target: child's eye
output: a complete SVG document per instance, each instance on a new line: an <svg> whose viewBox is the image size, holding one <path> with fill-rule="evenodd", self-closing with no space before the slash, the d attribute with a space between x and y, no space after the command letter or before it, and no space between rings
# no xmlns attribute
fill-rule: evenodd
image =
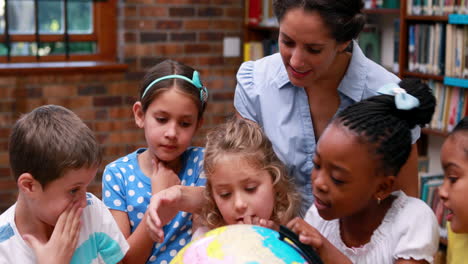
<svg viewBox="0 0 468 264"><path fill-rule="evenodd" d="M219 193L219 196L224 199L226 199L230 197L231 193L227 192L221 192L223 193Z"/></svg>
<svg viewBox="0 0 468 264"><path fill-rule="evenodd" d="M336 179L336 178L332 176L331 178L334 184L339 185L341 185L345 183L344 181Z"/></svg>
<svg viewBox="0 0 468 264"><path fill-rule="evenodd" d="M71 190L70 189L70 194L74 195L75 194L79 191L79 188L75 188Z"/></svg>
<svg viewBox="0 0 468 264"><path fill-rule="evenodd" d="M321 166L314 160L312 161L314 168L314 169L319 170L321 169Z"/></svg>
<svg viewBox="0 0 468 264"><path fill-rule="evenodd" d="M246 191L252 193L256 191L257 187L258 186L249 186L245 188Z"/></svg>
<svg viewBox="0 0 468 264"><path fill-rule="evenodd" d="M184 128L189 127L191 126L191 123L189 122L181 122L180 125L182 127L186 127Z"/></svg>
<svg viewBox="0 0 468 264"><path fill-rule="evenodd" d="M155 118L157 122L161 123L165 123L167 120L167 118L159 117L157 117Z"/></svg>

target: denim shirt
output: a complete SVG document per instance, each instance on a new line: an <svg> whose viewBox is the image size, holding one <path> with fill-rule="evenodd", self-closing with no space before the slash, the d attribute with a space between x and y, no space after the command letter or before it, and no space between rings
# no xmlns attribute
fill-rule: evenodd
<svg viewBox="0 0 468 264"><path fill-rule="evenodd" d="M303 213L313 202L311 179L311 174L313 167L312 158L315 153L316 143L308 99L306 92L302 87L296 87L289 81L286 69L279 53L254 61L243 62L237 74L237 83L234 100L234 105L238 113L245 118L252 120L258 123L272 142L275 152L288 168L289 175L293 177L303 197ZM395 75L369 59L365 56L355 41L353 41L352 56L347 70L338 88L340 99L340 103L337 113L354 103L377 94L378 88L388 83L397 83L401 80ZM421 128L417 127L412 131L413 143L419 138Z"/></svg>

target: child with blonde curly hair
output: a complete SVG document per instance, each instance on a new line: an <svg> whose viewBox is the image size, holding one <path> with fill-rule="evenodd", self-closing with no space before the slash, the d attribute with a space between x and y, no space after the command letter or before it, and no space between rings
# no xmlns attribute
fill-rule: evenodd
<svg viewBox="0 0 468 264"><path fill-rule="evenodd" d="M199 222L204 224L194 232L194 238L199 236L210 229L233 224L251 224L260 225L272 228L280 224L286 224L298 214L299 206L299 195L295 190L283 164L276 155L269 140L258 125L253 122L240 118L234 118L210 132L207 136L205 152L204 168L207 180L207 184L205 190L181 186L174 186L153 196L151 203L148 209L149 215L147 219L149 230L154 240L161 241L165 237L161 227L179 210L198 213L200 217Z"/></svg>

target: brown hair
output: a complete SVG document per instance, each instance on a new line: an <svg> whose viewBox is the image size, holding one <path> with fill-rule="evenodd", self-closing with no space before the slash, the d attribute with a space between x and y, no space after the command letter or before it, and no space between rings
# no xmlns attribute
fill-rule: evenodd
<svg viewBox="0 0 468 264"><path fill-rule="evenodd" d="M318 12L334 39L339 43L349 41L356 38L362 30L366 22L366 17L361 11L364 6L363 0L274 0L273 5L274 13L280 23L287 12L295 8L299 8L307 12Z"/></svg>
<svg viewBox="0 0 468 264"><path fill-rule="evenodd" d="M291 179L287 174L284 164L279 160L274 151L271 143L262 130L256 123L242 118L232 118L232 119L208 133L204 161L204 168L207 178L207 182L205 190L205 197L207 201L201 213L207 227L214 228L225 225L224 220L214 200L211 186L210 177L220 158L226 155L238 155L251 165L255 167L268 172L272 178L275 192L275 201L271 220L281 224L285 224L298 214L300 196L296 191Z"/></svg>
<svg viewBox="0 0 468 264"><path fill-rule="evenodd" d="M63 176L66 171L70 169L88 168L97 167L101 162L101 153L97 142L92 132L76 114L69 110L63 107L55 105L45 105L37 108L29 113L22 116L14 125L9 139L9 146L10 166L16 181L22 173L30 173L44 187L49 183Z"/></svg>
<svg viewBox="0 0 468 264"><path fill-rule="evenodd" d="M206 108L207 102L207 98L200 95L201 91L191 83L185 80L174 78L162 80L154 84L145 92L145 91L152 82L160 78L170 75L181 75L191 79L195 70L192 68L186 65L176 61L167 59L150 68L144 77L140 88L139 99L142 105L143 112L145 113L151 103L155 99L163 92L175 88L192 98L198 109L198 120L201 119Z"/></svg>

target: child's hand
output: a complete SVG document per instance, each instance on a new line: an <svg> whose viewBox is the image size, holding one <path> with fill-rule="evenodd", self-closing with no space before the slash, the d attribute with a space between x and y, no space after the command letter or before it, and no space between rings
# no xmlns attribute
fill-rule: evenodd
<svg viewBox="0 0 468 264"><path fill-rule="evenodd" d="M320 249L323 245L323 241L324 239L322 235L317 230L302 219L303 218L296 217L287 224L287 227L297 234L299 236L299 240L303 243L311 246L317 249Z"/></svg>
<svg viewBox="0 0 468 264"><path fill-rule="evenodd" d="M54 263L61 264L70 262L76 248L81 228L81 220L80 220L83 208L79 207L79 203L74 203L69 205L59 217L53 231L52 235L47 243L43 243L37 239L32 235L27 234L23 235L23 238L33 250L38 264L47 263Z"/></svg>
<svg viewBox="0 0 468 264"><path fill-rule="evenodd" d="M279 225L274 222L274 221L261 218L260 218L256 216L245 216L242 221L239 221L238 224L247 224L256 225L272 229L277 230L279 230Z"/></svg>
<svg viewBox="0 0 468 264"><path fill-rule="evenodd" d="M163 190L175 185L180 185L180 180L178 176L172 169L168 168L165 164L155 157L152 161L153 171L151 178L152 194L155 194L162 190Z"/></svg>
<svg viewBox="0 0 468 264"><path fill-rule="evenodd" d="M321 233L302 219L303 218L296 217L287 224L287 227L297 234L298 234L300 242L311 246L316 249L317 252L325 264L326 263L352 263L349 259L324 237L323 237Z"/></svg>
<svg viewBox="0 0 468 264"><path fill-rule="evenodd" d="M182 198L182 192L179 185L176 185L163 190L152 196L150 204L148 207L147 212L149 217L146 217L147 224L151 238L157 242L164 242L164 234L163 227L173 218L174 218L179 211L178 203Z"/></svg>

